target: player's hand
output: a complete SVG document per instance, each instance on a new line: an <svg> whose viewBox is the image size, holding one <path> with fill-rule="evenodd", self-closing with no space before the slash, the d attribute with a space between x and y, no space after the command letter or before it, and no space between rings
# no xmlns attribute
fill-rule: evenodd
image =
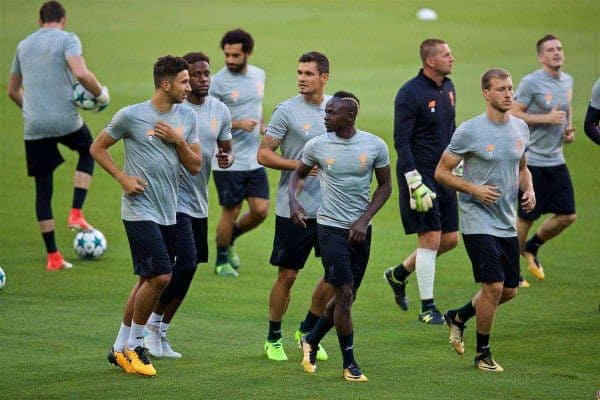
<svg viewBox="0 0 600 400"><path fill-rule="evenodd" d="M566 118L567 116L566 112L558 109L558 106L556 106L547 114L548 122L548 123L553 124L563 124L566 122Z"/></svg>
<svg viewBox="0 0 600 400"><path fill-rule="evenodd" d="M476 198L480 201L485 204L494 204L499 198L501 194L498 190L498 188L494 186L484 185L478 185L473 195Z"/></svg>
<svg viewBox="0 0 600 400"><path fill-rule="evenodd" d="M566 128L563 137L563 141L568 144L573 142L575 138L575 128L571 127L567 127L569 128Z"/></svg>
<svg viewBox="0 0 600 400"><path fill-rule="evenodd" d="M535 207L536 203L535 193L534 193L533 189L528 189L530 190L525 191L522 196L521 199L521 207L524 211L528 212L532 211Z"/></svg>
<svg viewBox="0 0 600 400"><path fill-rule="evenodd" d="M317 176L318 172L318 166L316 163L312 168L309 173L309 176Z"/></svg>
<svg viewBox="0 0 600 400"><path fill-rule="evenodd" d="M367 235L368 227L368 221L364 221L360 217L356 222L352 224L349 231L348 238L349 243L353 244L357 244L362 242L366 239Z"/></svg>
<svg viewBox="0 0 600 400"><path fill-rule="evenodd" d="M258 120L254 119L242 119L237 121L238 127L245 131L249 132L253 131L256 126L259 122Z"/></svg>
<svg viewBox="0 0 600 400"><path fill-rule="evenodd" d="M233 164L234 158L233 154L225 152L222 148L219 148L217 154L216 152L216 157L218 165L220 168L224 169L228 168Z"/></svg>
<svg viewBox="0 0 600 400"><path fill-rule="evenodd" d="M290 213L292 221L296 224L300 225L306 229L306 222L307 218L305 212L303 208L297 200L290 200Z"/></svg>
<svg viewBox="0 0 600 400"><path fill-rule="evenodd" d="M100 95L99 95L95 98L97 105L97 106L93 111L95 112L99 112L105 109L109 105L110 99L108 88L106 86L102 86Z"/></svg>
<svg viewBox="0 0 600 400"><path fill-rule="evenodd" d="M180 133L181 129L174 128L169 124L163 121L159 121L155 126L154 131L154 136L171 143L176 144L180 144L185 141L181 132Z"/></svg>
<svg viewBox="0 0 600 400"><path fill-rule="evenodd" d="M433 201L436 197L436 193L434 192L428 187L422 183L422 177L417 170L413 170L405 174L405 175L410 192L410 208L419 212L426 212L433 208Z"/></svg>
<svg viewBox="0 0 600 400"><path fill-rule="evenodd" d="M124 191L128 195L136 195L144 193L145 188L148 184L144 179L136 176L129 176L125 175L125 176L119 178L118 181L121 185Z"/></svg>

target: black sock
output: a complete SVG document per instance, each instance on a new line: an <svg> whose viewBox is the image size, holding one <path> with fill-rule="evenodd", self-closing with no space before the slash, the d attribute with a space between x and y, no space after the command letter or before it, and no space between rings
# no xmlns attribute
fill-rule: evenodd
<svg viewBox="0 0 600 400"><path fill-rule="evenodd" d="M338 339L340 347L343 357L343 368L346 368L355 363L353 351L353 332L349 335L342 335L338 334Z"/></svg>
<svg viewBox="0 0 600 400"><path fill-rule="evenodd" d="M458 316L464 324L466 322L475 315L476 311L476 310L473 306L471 300L462 307L455 311L456 312Z"/></svg>
<svg viewBox="0 0 600 400"><path fill-rule="evenodd" d="M435 308L435 303L433 298L431 299L429 299L421 300L422 304L421 312L424 312L430 309Z"/></svg>
<svg viewBox="0 0 600 400"><path fill-rule="evenodd" d="M535 233L526 243L524 249L526 251L536 256L539 249L545 242L538 237Z"/></svg>
<svg viewBox="0 0 600 400"><path fill-rule="evenodd" d="M83 205L86 195L88 191L87 189L75 187L74 192L72 204L72 208L79 209L81 209Z"/></svg>
<svg viewBox="0 0 600 400"><path fill-rule="evenodd" d="M477 340L477 345L476 352L478 353L482 353L486 351L489 351L489 343L490 335L488 335L482 334L478 332L476 333L477 337L476 342Z"/></svg>
<svg viewBox="0 0 600 400"><path fill-rule="evenodd" d="M273 321L269 320L269 330L267 340L273 342L274 342L282 338L281 329L281 321Z"/></svg>
<svg viewBox="0 0 600 400"><path fill-rule="evenodd" d="M464 323L464 321L458 322L456 319L456 318L458 314L457 310L453 310L451 309L446 312L446 313L450 319L452 321L456 324L459 325L463 325Z"/></svg>
<svg viewBox="0 0 600 400"><path fill-rule="evenodd" d="M411 272L407 270L406 269L403 264L399 264L393 271L393 275L395 279L401 282L405 280L409 276Z"/></svg>
<svg viewBox="0 0 600 400"><path fill-rule="evenodd" d="M318 345L322 339L329 331L333 327L333 323L323 316L321 316L317 321L314 327L306 336L306 340L309 344L314 345Z"/></svg>
<svg viewBox="0 0 600 400"><path fill-rule="evenodd" d="M304 321L301 322L300 327L300 331L304 333L308 333L309 332L313 329L317 322L319 318L319 316L314 314L310 311L308 311L304 320Z"/></svg>
<svg viewBox="0 0 600 400"><path fill-rule="evenodd" d="M48 232L42 233L43 239L46 247L47 253L57 252L57 248L55 240L55 233L54 231L50 231Z"/></svg>
<svg viewBox="0 0 600 400"><path fill-rule="evenodd" d="M237 224L234 224L230 245L233 245L234 241L243 233L238 227Z"/></svg>
<svg viewBox="0 0 600 400"><path fill-rule="evenodd" d="M216 265L219 265L224 264L228 262L228 258L227 253L228 255L228 246L219 246L217 243L217 254Z"/></svg>

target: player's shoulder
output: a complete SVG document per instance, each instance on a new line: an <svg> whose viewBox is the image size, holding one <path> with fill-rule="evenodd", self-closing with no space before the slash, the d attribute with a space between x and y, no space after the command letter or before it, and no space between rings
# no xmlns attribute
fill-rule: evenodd
<svg viewBox="0 0 600 400"><path fill-rule="evenodd" d="M572 76L565 72L561 72L561 74L560 78L561 82L569 84L573 84L574 80L574 79Z"/></svg>
<svg viewBox="0 0 600 400"><path fill-rule="evenodd" d="M265 71L259 67L258 67L254 65L248 64L247 69L248 67L248 73L253 75L256 76L264 78L266 75Z"/></svg>
<svg viewBox="0 0 600 400"><path fill-rule="evenodd" d="M188 103L180 103L178 104L174 104L175 109L174 111L179 114L186 118L190 118L195 119L196 117L196 113L192 106Z"/></svg>
<svg viewBox="0 0 600 400"><path fill-rule="evenodd" d="M303 102L302 97L300 94L294 96L284 100L277 104L274 109L274 113L276 112L280 112L284 113L297 106Z"/></svg>
<svg viewBox="0 0 600 400"><path fill-rule="evenodd" d="M374 144L377 146L385 146L387 149L387 145L383 139L377 135L374 134L370 132L358 129L357 130L357 134L358 134L361 141L368 143Z"/></svg>
<svg viewBox="0 0 600 400"><path fill-rule="evenodd" d="M219 113L225 113L229 114L229 110L227 106L221 101L217 98L211 96L207 96L205 101L206 101L209 106L214 110Z"/></svg>
<svg viewBox="0 0 600 400"><path fill-rule="evenodd" d="M509 122L513 125L522 130L529 130L529 128L526 122L522 119L515 116L509 114Z"/></svg>
<svg viewBox="0 0 600 400"><path fill-rule="evenodd" d="M225 77L229 75L227 67L222 67L218 72L212 75L211 80L211 87L215 84L219 84Z"/></svg>

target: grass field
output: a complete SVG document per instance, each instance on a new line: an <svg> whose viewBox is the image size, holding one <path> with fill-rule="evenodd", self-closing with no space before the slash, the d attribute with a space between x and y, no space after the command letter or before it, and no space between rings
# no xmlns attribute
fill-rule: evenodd
<svg viewBox="0 0 600 400"><path fill-rule="evenodd" d="M295 71L298 55L311 49L324 51L332 62L328 92L344 89L357 93L362 106L357 125L384 138L394 154L392 137L393 99L399 86L419 70L418 45L426 37L445 37L457 58L453 78L458 92L457 119L459 123L483 111L478 79L483 71L497 65L512 71L515 83L538 66L534 50L535 41L549 31L560 37L566 51L565 70L575 78L573 110L578 139L564 150L575 186L579 220L558 239L544 246L541 253L548 279L520 292L516 300L500 308L492 338L494 355L507 371L502 374L476 373L471 366L475 343L474 322L466 329L466 355L458 357L447 342L447 328L425 326L417 321L418 294L413 276L408 291L412 304L408 313L398 309L382 276L384 268L398 264L415 246L415 238L403 235L397 207L397 190L375 219L371 263L354 309L356 356L369 380L368 384L346 384L341 378L341 358L334 332L323 340L331 359L321 363L315 376L306 375L299 364L302 355L292 342L293 333L308 307L310 293L322 270L319 262L312 258L297 282L283 327L289 362L269 363L261 348L267 333L267 299L277 270L268 265L275 218L236 242L243 263L239 279L221 279L212 274L212 263L200 266L187 299L174 320L170 334L175 349L185 354L181 361L155 360L159 375L153 380L127 375L107 364L105 356L118 330L124 300L133 283L129 251L119 213L120 187L99 167L85 207L87 218L107 236L110 250L97 262L77 261L70 247L74 234L62 228L70 206L72 173L77 159L65 150L66 163L55 173L54 215L58 222L57 240L64 253L75 262L74 270L48 274L44 268L45 256L34 213L33 181L26 177L20 112L5 95L0 98L0 262L8 276L7 285L0 294L0 399L129 398L294 399L592 399L600 386L600 316L599 181L600 149L585 137L582 126L592 84L600 74L599 2L542 0L485 2L473 1L243 1L63 1L68 14L68 29L77 32L83 43L85 60L103 84L109 85L113 102L103 113L83 115L89 127L96 135L120 107L146 99L152 94L152 65L158 56L201 50L212 56L213 73L222 67L219 39L226 30L240 26L252 32L257 43L251 62L267 70L265 118L276 103L295 94ZM4 88L16 44L35 29L40 1L0 1L0 86ZM438 261L435 298L442 309L463 304L477 290L463 245ZM423 5L435 8L441 18L436 22L420 22L414 16ZM210 249L219 212L211 182ZM270 173L273 200L278 173ZM122 144L113 151L114 158L122 161Z"/></svg>

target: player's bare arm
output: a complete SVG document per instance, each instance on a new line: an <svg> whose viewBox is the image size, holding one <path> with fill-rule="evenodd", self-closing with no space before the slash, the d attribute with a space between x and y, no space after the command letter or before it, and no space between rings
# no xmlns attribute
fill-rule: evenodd
<svg viewBox="0 0 600 400"><path fill-rule="evenodd" d="M232 147L232 140L226 140L224 141L217 141L218 150L215 156L218 164L220 168L226 169L230 167L234 163L235 157Z"/></svg>
<svg viewBox="0 0 600 400"><path fill-rule="evenodd" d="M178 156L181 162L188 171L193 175L195 175L199 173L202 161L200 149L200 145L196 143L194 144L188 144L180 132L169 124L163 121L161 121L156 124L154 131L154 136L175 145Z"/></svg>
<svg viewBox="0 0 600 400"><path fill-rule="evenodd" d="M257 159L260 164L269 168L280 170L294 170L300 164L300 160L288 159L281 157L276 151L279 147L281 143L281 140L268 135L264 135L261 140L257 156Z"/></svg>
<svg viewBox="0 0 600 400"><path fill-rule="evenodd" d="M15 104L20 108L22 108L23 101L23 97L22 76L19 74L10 74L7 86L7 91L8 95Z"/></svg>
<svg viewBox="0 0 600 400"><path fill-rule="evenodd" d="M238 120L232 120L232 128L235 129L240 129L249 132L253 131L256 126L259 122L258 120L254 119L240 119Z"/></svg>
<svg viewBox="0 0 600 400"><path fill-rule="evenodd" d="M309 174L312 168L311 166L308 166L301 162L296 168L292 174L288 188L289 203L291 219L295 223L304 227L306 227L306 216L305 211L298 201L297 199L297 195L304 184L304 180Z"/></svg>
<svg viewBox="0 0 600 400"><path fill-rule="evenodd" d="M349 231L348 240L355 243L364 241L366 238L368 226L371 220L386 202L390 196L392 191L390 166L389 165L382 168L376 168L374 172L377 180L377 187L373 194L370 204L365 212L351 227Z"/></svg>
<svg viewBox="0 0 600 400"><path fill-rule="evenodd" d="M80 56L73 56L66 58L70 70L80 83L96 97L100 96L102 91L102 87L95 75L87 68L84 58Z"/></svg>
<svg viewBox="0 0 600 400"><path fill-rule="evenodd" d="M515 101L509 113L516 117L524 120L528 125L545 123L552 124L564 124L566 120L567 116L566 112L558 109L558 107L554 107L551 111L546 114L536 114L526 113L527 105L522 104Z"/></svg>
<svg viewBox="0 0 600 400"><path fill-rule="evenodd" d="M525 154L520 160L519 167L519 189L523 192L521 206L525 211L531 211L535 208L536 202L535 194L533 186L532 177L531 173L527 167L527 159Z"/></svg>
<svg viewBox="0 0 600 400"><path fill-rule="evenodd" d="M148 183L140 177L134 176L130 176L124 173L116 164L109 153L107 149L117 142L109 136L107 132L103 130L95 139L90 148L90 153L97 163L105 170L120 184L127 195L135 195L143 193Z"/></svg>
<svg viewBox="0 0 600 400"><path fill-rule="evenodd" d="M445 150L435 170L435 179L443 185L455 190L472 195L484 204L492 204L496 202L500 196L500 193L498 192L496 187L487 185L476 185L466 181L461 177L455 176L452 171L460 162L463 158L452 154Z"/></svg>
<svg viewBox="0 0 600 400"><path fill-rule="evenodd" d="M569 118L568 123L563 136L563 139L565 143L571 143L574 141L575 137L575 129L572 122L572 118L573 112L572 108L572 104L570 101L569 106ZM572 91L570 91L568 95L569 99L573 98L572 97Z"/></svg>

